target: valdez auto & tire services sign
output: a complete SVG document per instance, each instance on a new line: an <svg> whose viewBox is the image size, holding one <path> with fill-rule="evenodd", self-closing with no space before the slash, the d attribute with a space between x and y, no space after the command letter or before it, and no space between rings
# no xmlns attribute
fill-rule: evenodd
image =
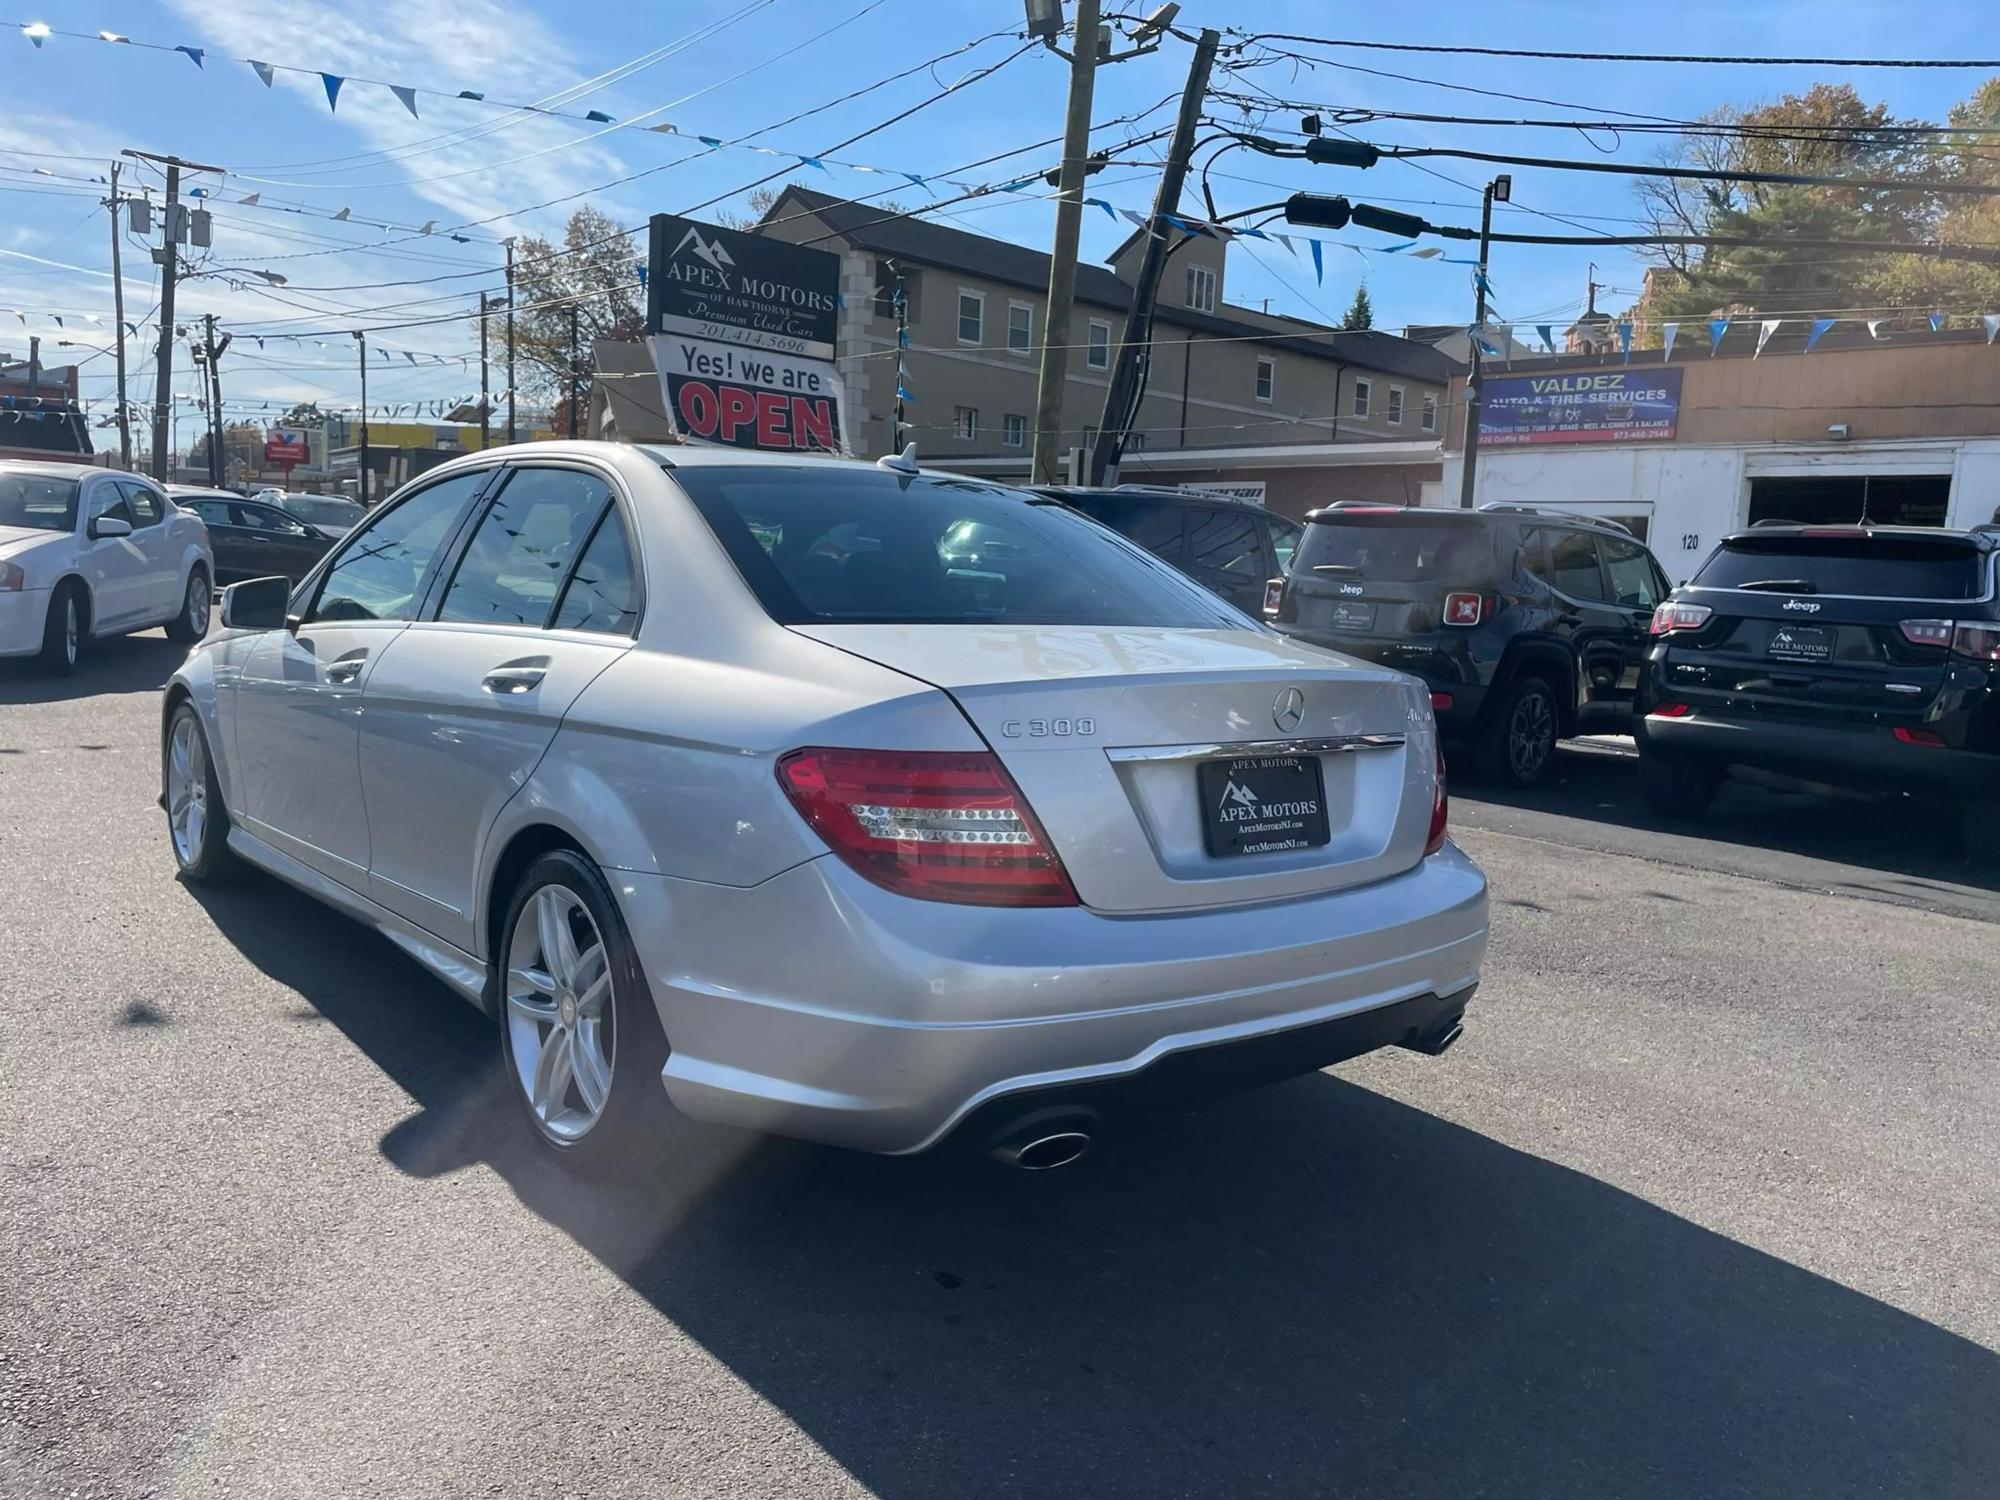
<svg viewBox="0 0 2000 1500"><path fill-rule="evenodd" d="M844 452L843 393L834 359L839 309L839 257L833 253L667 215L655 215L650 222L647 329L669 416L678 433L691 438L763 450Z"/></svg>
<svg viewBox="0 0 2000 1500"><path fill-rule="evenodd" d="M1644 370L1589 370L1547 375L1491 378L1484 380L1480 400L1480 443L1495 446L1671 439L1675 436L1683 370L1670 367Z"/></svg>

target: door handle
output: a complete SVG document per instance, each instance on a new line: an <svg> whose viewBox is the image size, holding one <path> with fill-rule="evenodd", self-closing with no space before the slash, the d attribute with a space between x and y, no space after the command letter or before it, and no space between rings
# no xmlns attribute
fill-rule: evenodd
<svg viewBox="0 0 2000 1500"><path fill-rule="evenodd" d="M519 694L529 692L540 685L546 673L546 667L539 665L511 665L494 668L482 680L482 689L495 694Z"/></svg>
<svg viewBox="0 0 2000 1500"><path fill-rule="evenodd" d="M327 683L334 685L347 685L353 683L360 675L365 665L367 653L364 649L345 654L327 665L325 672Z"/></svg>

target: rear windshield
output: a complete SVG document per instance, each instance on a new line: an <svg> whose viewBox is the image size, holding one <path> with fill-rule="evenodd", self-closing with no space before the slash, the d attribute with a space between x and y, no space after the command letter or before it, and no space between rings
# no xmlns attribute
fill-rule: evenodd
<svg viewBox="0 0 2000 1500"><path fill-rule="evenodd" d="M1439 520L1418 515L1365 513L1315 519L1307 527L1293 560L1292 574L1331 578L1348 577L1388 583L1426 583L1475 577L1488 569L1491 560L1484 526Z"/></svg>
<svg viewBox="0 0 2000 1500"><path fill-rule="evenodd" d="M1972 547L1944 538L1873 536L1805 538L1798 537L1740 538L1725 542L1692 580L1697 587L1736 589L1763 587L1767 591L1922 600L1963 600L1982 596L1986 591L1984 555Z"/></svg>
<svg viewBox="0 0 2000 1500"><path fill-rule="evenodd" d="M980 482L932 476L906 477L875 468L705 467L675 468L671 476L690 496L767 612L782 623L985 623L1245 629L1247 619L1167 565L1068 508Z"/></svg>
<svg viewBox="0 0 2000 1500"><path fill-rule="evenodd" d="M356 503L334 498L320 499L293 496L284 501L284 508L293 515L311 524L349 528L356 524L365 513L364 509Z"/></svg>
<svg viewBox="0 0 2000 1500"><path fill-rule="evenodd" d="M18 527L66 532L74 528L79 487L75 480L43 475L23 474L0 474L0 526Z"/></svg>

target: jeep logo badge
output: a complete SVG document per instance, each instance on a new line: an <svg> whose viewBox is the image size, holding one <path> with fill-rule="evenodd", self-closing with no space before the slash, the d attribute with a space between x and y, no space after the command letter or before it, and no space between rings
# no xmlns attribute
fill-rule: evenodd
<svg viewBox="0 0 2000 1500"><path fill-rule="evenodd" d="M1288 687L1279 694L1273 704L1272 715L1274 723L1280 731L1288 733L1297 729L1303 721L1305 701L1302 691L1296 687Z"/></svg>
<svg viewBox="0 0 2000 1500"><path fill-rule="evenodd" d="M1782 608L1789 611L1803 612L1808 614L1819 612L1821 608L1821 603L1797 599L1792 599L1785 602Z"/></svg>

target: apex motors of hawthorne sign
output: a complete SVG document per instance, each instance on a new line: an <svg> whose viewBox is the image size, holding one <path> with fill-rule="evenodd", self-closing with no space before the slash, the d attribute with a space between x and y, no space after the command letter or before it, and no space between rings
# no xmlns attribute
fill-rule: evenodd
<svg viewBox="0 0 2000 1500"><path fill-rule="evenodd" d="M736 446L777 451L846 452L842 386L834 360L839 307L839 255L661 213L650 220L647 329L670 419L681 436Z"/></svg>
<svg viewBox="0 0 2000 1500"><path fill-rule="evenodd" d="M1671 368L1572 371L1558 374L1486 378L1480 392L1479 429L1481 445L1498 446L1670 439L1675 436L1683 370Z"/></svg>

